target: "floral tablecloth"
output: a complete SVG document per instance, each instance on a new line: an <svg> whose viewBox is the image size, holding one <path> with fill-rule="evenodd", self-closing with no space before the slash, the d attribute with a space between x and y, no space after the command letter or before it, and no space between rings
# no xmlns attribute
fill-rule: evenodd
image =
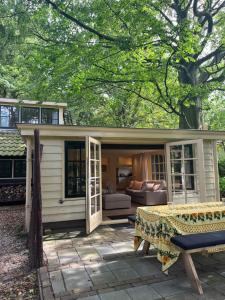
<svg viewBox="0 0 225 300"><path fill-rule="evenodd" d="M225 230L225 205L221 202L209 202L205 203L192 204L178 205L164 205L158 206L138 207L136 215L135 231L134 246L136 251L143 240L149 241L157 250L157 258L162 264L162 271L166 271L178 259L180 252L170 241L171 237L178 235L183 235L187 234L214 231ZM214 251L218 251L215 248Z"/></svg>

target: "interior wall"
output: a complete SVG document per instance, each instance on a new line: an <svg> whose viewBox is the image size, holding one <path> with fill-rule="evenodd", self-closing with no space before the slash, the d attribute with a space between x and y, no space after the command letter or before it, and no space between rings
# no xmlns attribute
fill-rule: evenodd
<svg viewBox="0 0 225 300"><path fill-rule="evenodd" d="M164 154L164 150L161 149L157 150L124 150L106 149L102 149L102 183L103 189L109 188L111 192L115 192L120 189L121 190L125 189L129 184L129 181L133 179L132 177L122 183L118 184L117 181L117 169L120 167L131 166L132 168L132 164L133 156L141 153L145 153L148 152L152 154ZM151 164L150 162L149 166L149 170L150 178L147 179L152 180Z"/></svg>

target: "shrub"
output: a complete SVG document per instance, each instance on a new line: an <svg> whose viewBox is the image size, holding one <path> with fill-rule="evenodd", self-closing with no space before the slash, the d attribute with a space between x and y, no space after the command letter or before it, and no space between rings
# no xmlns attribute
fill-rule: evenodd
<svg viewBox="0 0 225 300"><path fill-rule="evenodd" d="M220 189L221 197L225 197L225 177L220 177L219 181L220 187Z"/></svg>
<svg viewBox="0 0 225 300"><path fill-rule="evenodd" d="M225 177L225 159L221 159L221 161L220 159L218 163L219 173L220 178L221 177Z"/></svg>

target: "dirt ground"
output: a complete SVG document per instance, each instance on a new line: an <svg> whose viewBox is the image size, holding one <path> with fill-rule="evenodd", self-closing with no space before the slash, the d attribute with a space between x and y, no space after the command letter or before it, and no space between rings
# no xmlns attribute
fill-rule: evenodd
<svg viewBox="0 0 225 300"><path fill-rule="evenodd" d="M26 246L27 242L27 237L24 233L24 205L14 205L12 206L0 206L0 300L19 299L37 299L37 281L36 272L31 272L29 260L29 253Z"/></svg>

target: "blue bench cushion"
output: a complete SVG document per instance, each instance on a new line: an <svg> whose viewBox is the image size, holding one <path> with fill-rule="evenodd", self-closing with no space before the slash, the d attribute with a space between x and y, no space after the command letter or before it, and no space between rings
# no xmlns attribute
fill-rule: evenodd
<svg viewBox="0 0 225 300"><path fill-rule="evenodd" d="M131 222L135 223L136 220L136 216L134 215L130 215L129 217L128 215L128 220Z"/></svg>
<svg viewBox="0 0 225 300"><path fill-rule="evenodd" d="M201 233L185 235L181 235L175 236L171 238L171 242L176 245L185 250L197 249L198 248L207 247L225 244L225 230L222 231L210 232L205 233Z"/></svg>

